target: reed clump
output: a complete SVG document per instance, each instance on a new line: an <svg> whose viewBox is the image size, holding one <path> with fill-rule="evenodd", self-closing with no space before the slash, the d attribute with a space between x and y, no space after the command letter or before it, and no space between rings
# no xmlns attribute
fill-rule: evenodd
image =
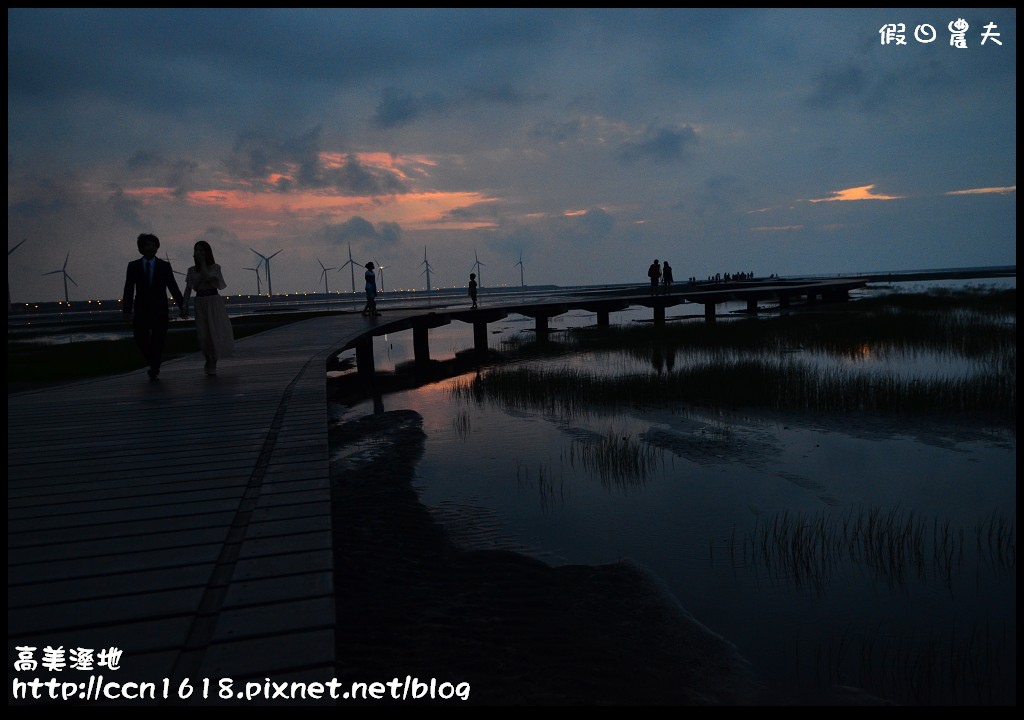
<svg viewBox="0 0 1024 720"><path fill-rule="evenodd" d="M727 555L732 564L764 571L770 579L790 582L796 587L820 593L826 590L838 569L849 566L859 568L891 587L902 587L912 579L926 581L930 578L940 580L949 588L965 565L972 567L982 562L995 572L1006 574L1015 573L1015 519L995 513L976 523L971 534L965 527L954 527L948 520L932 519L898 508L869 507L853 509L841 514L808 514L784 511L756 520L753 529L738 536L735 531L727 538L709 547L710 558L714 561L716 552ZM966 540L972 533L975 539L974 550L977 557L969 563L966 557L971 545Z"/></svg>
<svg viewBox="0 0 1024 720"><path fill-rule="evenodd" d="M629 434L624 434L611 429L599 437L575 438L568 449L570 467L574 468L578 465L597 476L602 485L607 488L615 486L624 489L642 487L659 465L661 454L658 449Z"/></svg>

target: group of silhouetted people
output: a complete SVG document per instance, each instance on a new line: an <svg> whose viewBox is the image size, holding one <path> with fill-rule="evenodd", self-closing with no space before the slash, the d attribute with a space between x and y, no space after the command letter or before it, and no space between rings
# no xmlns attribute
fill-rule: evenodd
<svg viewBox="0 0 1024 720"><path fill-rule="evenodd" d="M651 296L659 294L659 286L665 294L669 294L674 280L672 268L667 260L662 264L658 259L654 259L653 263L649 266L648 275L650 282L650 292Z"/></svg>
<svg viewBox="0 0 1024 720"><path fill-rule="evenodd" d="M753 279L754 275L752 271L750 272L723 273L717 273L713 276L709 275L707 281L710 282L727 282L731 280L746 280Z"/></svg>

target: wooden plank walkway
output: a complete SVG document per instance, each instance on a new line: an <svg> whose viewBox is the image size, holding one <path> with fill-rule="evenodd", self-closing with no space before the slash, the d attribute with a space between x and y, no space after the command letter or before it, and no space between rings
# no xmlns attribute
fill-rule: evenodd
<svg viewBox="0 0 1024 720"><path fill-rule="evenodd" d="M106 676L143 681L190 677L324 681L334 677L334 606L325 370L327 357L366 330L367 320L357 315L338 315L302 321L237 341L236 358L222 361L217 378L204 377L200 354L164 363L160 382L150 382L144 371L11 395L8 399L8 675L21 646L34 647L37 661L46 647L122 650L121 669ZM52 675L63 681L85 680L89 673L68 670Z"/></svg>

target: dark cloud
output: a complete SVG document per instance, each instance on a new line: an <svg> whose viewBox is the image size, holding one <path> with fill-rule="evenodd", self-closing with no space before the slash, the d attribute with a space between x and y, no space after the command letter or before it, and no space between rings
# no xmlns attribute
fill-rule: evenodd
<svg viewBox="0 0 1024 720"><path fill-rule="evenodd" d="M491 83L471 86L464 95L464 103L469 104L477 104L484 103L511 106L520 105L528 101L528 97L508 81L495 81Z"/></svg>
<svg viewBox="0 0 1024 720"><path fill-rule="evenodd" d="M153 151L137 150L126 161L126 168L133 173L143 173L154 182L170 188L173 196L179 198L186 196L189 190L196 188L195 177L200 165L195 161L183 159L172 161L168 160L158 153Z"/></svg>
<svg viewBox="0 0 1024 720"><path fill-rule="evenodd" d="M360 216L355 216L343 224L327 226L324 231L324 236L327 241L336 245L357 241L381 242L387 245L396 245L401 241L402 231L400 225L395 222L382 222L374 226L371 222Z"/></svg>
<svg viewBox="0 0 1024 720"><path fill-rule="evenodd" d="M247 132L240 134L224 163L231 175L249 183L265 183L272 174L284 176L276 180L270 189L285 192L295 187L322 187L322 170L320 162L320 153L322 129L318 126L296 136L282 140L254 132ZM289 179L294 171L294 179Z"/></svg>
<svg viewBox="0 0 1024 720"><path fill-rule="evenodd" d="M126 223L129 227L141 230L145 229L146 223L142 215L143 203L124 193L123 188L114 187L107 202L115 217Z"/></svg>
<svg viewBox="0 0 1024 720"><path fill-rule="evenodd" d="M341 193L362 196L396 194L406 192L407 188L404 182L397 174L376 168L370 168L360 163L355 155L347 155L341 167L328 169L322 172L318 187L332 187Z"/></svg>
<svg viewBox="0 0 1024 720"><path fill-rule="evenodd" d="M691 150L698 142L697 134L692 127L686 126L681 128L662 128L646 139L638 142L631 142L623 144L617 151L617 156L622 162L631 163L647 160L659 163L666 162L679 162L688 158Z"/></svg>
<svg viewBox="0 0 1024 720"><path fill-rule="evenodd" d="M853 65L837 68L832 68L819 74L815 80L814 88L806 101L809 106L823 108L833 108L848 101L849 99L861 96L866 90L868 82L864 72L861 68Z"/></svg>
<svg viewBox="0 0 1024 720"><path fill-rule="evenodd" d="M449 103L436 93L427 94L416 96L410 93L393 88L386 88L383 92L374 114L372 122L378 129L389 129L406 125L428 115L440 115L446 113L449 109Z"/></svg>
<svg viewBox="0 0 1024 720"><path fill-rule="evenodd" d="M10 203L8 207L8 214L30 219L58 214L70 208L75 204L72 196L67 188L49 178L41 178L22 186L23 194L28 196Z"/></svg>
<svg viewBox="0 0 1024 720"><path fill-rule="evenodd" d="M564 233L565 237L577 243L585 244L599 241L607 237L615 226L615 219L604 210L598 208L589 210L581 214L559 218L555 224L558 233Z"/></svg>
<svg viewBox="0 0 1024 720"><path fill-rule="evenodd" d="M417 95L394 87L385 88L372 118L373 126L382 130L403 127L425 118L449 116L462 109L478 106L516 106L526 103L528 98L508 81L492 81L494 82L472 84L467 89L445 96L436 92L425 93Z"/></svg>
<svg viewBox="0 0 1024 720"><path fill-rule="evenodd" d="M273 173L281 175L267 188L284 193L296 189L331 189L339 194L361 196L404 193L407 189L399 174L381 168L369 167L360 163L355 153L347 155L340 167L325 167L321 158L321 128L317 127L301 135L282 141L275 140L253 133L246 133L239 137L224 164L232 175L248 183L266 183ZM289 177L294 170L294 178Z"/></svg>
<svg viewBox="0 0 1024 720"><path fill-rule="evenodd" d="M301 187L318 187L322 185L322 174L319 154L321 146L322 127L318 126L297 137L285 140L281 144L281 150L284 161L298 164L297 183Z"/></svg>
<svg viewBox="0 0 1024 720"><path fill-rule="evenodd" d="M582 130L582 122L578 117L571 120L562 122L546 120L533 126L529 132L532 137L551 140L557 143L575 139L579 136Z"/></svg>
<svg viewBox="0 0 1024 720"><path fill-rule="evenodd" d="M232 175L243 180L258 181L268 176L272 165L276 158L276 149L273 143L253 133L243 133L236 141L230 153L224 161L225 166Z"/></svg>
<svg viewBox="0 0 1024 720"><path fill-rule="evenodd" d="M143 170L160 167L164 165L166 161L160 154L152 151L137 150L130 156L126 162L128 170Z"/></svg>

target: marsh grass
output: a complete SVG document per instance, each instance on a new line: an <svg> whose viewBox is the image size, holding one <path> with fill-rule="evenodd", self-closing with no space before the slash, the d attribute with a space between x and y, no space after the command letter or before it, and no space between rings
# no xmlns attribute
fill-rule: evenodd
<svg viewBox="0 0 1024 720"><path fill-rule="evenodd" d="M935 706L958 705L1005 705L1008 700L999 689L1013 682L1002 660L1005 655L1008 641L1005 628L998 634L993 634L991 623L979 621L966 628L948 627L919 635L909 634L880 623L866 627L849 627L794 655L808 657L812 667L802 669L812 677L806 678L824 686L845 685L871 689L873 693L905 705Z"/></svg>
<svg viewBox="0 0 1024 720"><path fill-rule="evenodd" d="M853 371L823 370L795 358L749 358L720 362L708 362L660 375L634 375L612 378L600 377L579 368L498 367L455 384L450 391L455 398L487 399L502 407L521 410L531 409L568 418L587 415L598 408L611 410L629 407L677 407L684 404L720 408L757 407L775 410L841 413L866 412L892 416L969 416L1014 426L1016 399L1015 374L995 371L968 378L909 378L898 376L861 375Z"/></svg>
<svg viewBox="0 0 1024 720"><path fill-rule="evenodd" d="M515 462L515 474L517 486L523 490L535 490L538 495L541 509L546 512L557 505L564 505L571 493L567 484L561 466L557 470L549 463L538 463L532 470L529 463L517 458Z"/></svg>
<svg viewBox="0 0 1024 720"><path fill-rule="evenodd" d="M738 536L734 528L728 538L709 544L709 559L725 555L734 567L764 571L771 580L781 580L819 595L828 589L837 571L848 566L860 568L892 588L904 587L912 578L924 582L935 579L951 589L953 580L965 567L969 536L974 535L975 565L982 562L994 571L1006 574L1015 573L1015 519L993 513L975 525L972 532L962 527L955 527L947 520L931 519L897 508L870 507L853 509L841 514L810 515L785 511L756 519L753 529Z"/></svg>
<svg viewBox="0 0 1024 720"><path fill-rule="evenodd" d="M472 424L469 412L465 410L460 410L455 416L452 422L453 428L456 434L460 439L465 440L470 436Z"/></svg>
<svg viewBox="0 0 1024 720"><path fill-rule="evenodd" d="M707 351L681 368L655 374L633 372L608 377L582 367L543 367L532 365L495 367L454 385L451 392L457 398L485 398L507 408L539 410L571 418L597 408L702 406L719 408L758 407L772 410L840 413L863 412L897 417L914 416L976 418L1016 428L1016 342L1015 289L987 294L897 295L858 301L835 309L729 323L701 323L660 327L577 328L570 334L579 350L611 349L645 361L675 353ZM855 358L891 353L937 352L972 359L977 370L961 376L916 377L883 369L863 373L857 365L825 369L786 350L810 349L840 357Z"/></svg>
<svg viewBox="0 0 1024 720"><path fill-rule="evenodd" d="M658 449L629 434L625 435L610 428L605 434L597 438L575 438L568 447L569 465L574 468L578 465L597 477L604 488L617 487L624 489L642 487L659 465L662 454Z"/></svg>
<svg viewBox="0 0 1024 720"><path fill-rule="evenodd" d="M1015 575L1015 519L993 513L972 528L955 527L947 520L931 519L897 509L859 508L839 516L781 512L755 522L753 530L738 535L734 528L727 538L709 544L709 560L726 557L733 567L750 569L820 596L825 593L834 577L847 567L859 568L890 587L903 587L910 581L939 581L952 593L954 580L966 568L984 563L993 571L1008 576ZM1008 649L1008 630L980 617L969 629L953 626L921 636L897 627L882 628L882 622L868 627L850 628L803 648L798 635L792 648L794 675L823 686L854 685L901 703L924 705L959 704L1003 704L1006 698L997 696L1009 681L1002 663ZM966 559L971 534L975 539L976 558Z"/></svg>

